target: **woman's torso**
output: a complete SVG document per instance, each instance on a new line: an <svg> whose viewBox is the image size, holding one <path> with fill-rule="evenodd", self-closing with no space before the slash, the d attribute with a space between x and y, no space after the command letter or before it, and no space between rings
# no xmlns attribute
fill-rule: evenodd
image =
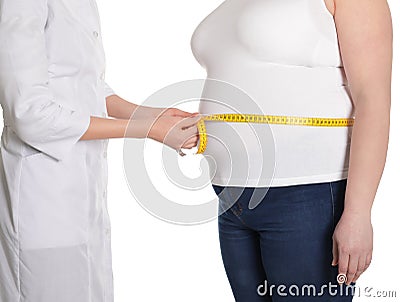
<svg viewBox="0 0 400 302"><path fill-rule="evenodd" d="M229 0L224 2L199 25L192 38L192 47L195 57L207 71L207 78L226 82L244 92L249 98L230 90L228 98L221 97L221 90L229 90L226 85L222 88L206 84L203 93L204 99L221 98L224 105L203 100L200 104L200 112L206 114L221 112L230 112L313 117L353 117L353 107L341 58L334 19L326 7L324 0ZM347 176L349 147L352 128L330 128L278 125L213 124L206 123L210 139L205 154L213 157L217 166L212 182L220 185L274 186L341 179ZM232 131L237 131L237 139L232 135Z"/></svg>

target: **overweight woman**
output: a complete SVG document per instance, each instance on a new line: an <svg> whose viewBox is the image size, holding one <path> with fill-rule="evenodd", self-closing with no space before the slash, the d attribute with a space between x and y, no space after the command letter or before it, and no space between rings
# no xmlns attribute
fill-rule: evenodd
<svg viewBox="0 0 400 302"><path fill-rule="evenodd" d="M273 138L275 162L273 176L260 173L260 166L267 169L255 143L258 139L263 149L271 148L269 144L263 145L262 126L253 125L258 138L246 131L244 124L231 123L230 127L242 136L242 140L224 140L229 134L225 125L208 124L211 135L205 154L210 155L217 167L212 179L213 187L223 205L219 220L220 245L225 268L235 298L237 302L277 301L352 301L352 286L371 263L373 247L373 229L371 223L371 209L384 166L388 143L391 95L392 31L390 12L386 0L226 0L199 25L192 39L192 47L197 60L206 68L208 78L226 82L247 93L266 115L326 118L354 118L354 125L349 127L331 127L273 124L269 125ZM237 106L241 114L252 114L247 98L232 104L228 97L224 100L226 107ZM214 102L203 101L200 105L200 114L212 114L223 109ZM210 85L204 89L206 95L221 95L219 89ZM264 197L256 207L250 204L253 193ZM246 170L235 169L245 163L249 163ZM229 150L224 154L221 140Z"/></svg>
<svg viewBox="0 0 400 302"><path fill-rule="evenodd" d="M197 117L174 108L168 109L137 106L117 96L105 82L105 58L102 44L99 17L95 0L0 0L0 97L4 118L4 126L1 142L0 175L0 302L25 302L112 302L113 296L109 218L106 206L107 162L106 164L108 138L150 138L162 142L175 149L182 147L190 148L196 145ZM129 123L130 117L134 113L134 123Z"/></svg>

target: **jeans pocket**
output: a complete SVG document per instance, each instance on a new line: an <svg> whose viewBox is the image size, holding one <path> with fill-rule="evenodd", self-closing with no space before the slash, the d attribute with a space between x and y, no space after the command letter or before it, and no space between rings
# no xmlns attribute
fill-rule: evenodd
<svg viewBox="0 0 400 302"><path fill-rule="evenodd" d="M212 187L214 191L216 194L217 195L219 196L222 191L224 188L223 186L216 185L212 184Z"/></svg>
<svg viewBox="0 0 400 302"><path fill-rule="evenodd" d="M227 194L228 187L222 186L212 184L212 187L214 191L218 198L218 214L219 216L224 214L225 212L229 210L231 206L229 202L229 197Z"/></svg>
<svg viewBox="0 0 400 302"><path fill-rule="evenodd" d="M235 215L239 215L243 212L243 207L240 199L243 198L243 194L246 188L242 187L234 187L226 186L212 185L215 192L218 196L219 202L219 216L229 210L231 210Z"/></svg>

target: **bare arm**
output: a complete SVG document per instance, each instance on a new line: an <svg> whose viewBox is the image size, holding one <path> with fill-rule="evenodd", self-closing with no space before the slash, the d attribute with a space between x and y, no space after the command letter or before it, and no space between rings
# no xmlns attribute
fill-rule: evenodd
<svg viewBox="0 0 400 302"><path fill-rule="evenodd" d="M129 119L133 113L138 107L139 105L129 102L119 96L115 94L111 95L106 98L106 103L108 115L111 117L123 119Z"/></svg>
<svg viewBox="0 0 400 302"><path fill-rule="evenodd" d="M347 274L348 283L356 281L361 274L369 265L372 255L372 240L371 209L385 164L389 137L391 90L392 52L392 25L390 12L386 0L335 0L335 19L343 62L355 108L355 123L353 127L350 153L348 181L346 191L344 212L334 234L334 257L333 264L339 264L339 273Z"/></svg>
<svg viewBox="0 0 400 302"><path fill-rule="evenodd" d="M174 108L151 107L147 106L139 105L130 102L115 94L114 94L107 97L106 100L107 111L109 116L119 119L130 119L135 111L135 117L157 117L161 115L166 116L175 116L188 117L192 116L197 113L191 113Z"/></svg>
<svg viewBox="0 0 400 302"><path fill-rule="evenodd" d="M188 149L196 146L198 138L196 124L200 117L188 112L182 111L176 108L161 108L142 106L131 103L114 94L106 98L107 109L110 116L115 117L115 119L95 117L91 116L89 126L87 130L81 138L81 140L86 140L116 138L121 138L125 137L132 138L150 138L166 144L175 149L182 147Z"/></svg>
<svg viewBox="0 0 400 302"><path fill-rule="evenodd" d="M121 138L125 137L125 133L129 124L129 120L117 119L112 119L96 117L92 116L90 119L90 124L87 130L81 138L81 140L107 139L110 138ZM139 128L135 136L132 133L132 138L141 138L145 136L143 129L139 130Z"/></svg>

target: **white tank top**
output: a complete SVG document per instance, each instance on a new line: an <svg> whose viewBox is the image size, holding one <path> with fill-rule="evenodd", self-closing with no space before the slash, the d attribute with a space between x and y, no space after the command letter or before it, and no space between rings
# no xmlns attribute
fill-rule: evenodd
<svg viewBox="0 0 400 302"><path fill-rule="evenodd" d="M192 38L192 49L197 61L207 70L207 79L214 79L221 82L206 82L199 110L201 114L224 113L230 112L313 117L332 117L353 118L353 105L342 63L334 20L323 0L226 0L198 26ZM204 154L209 162L212 184L231 186L280 186L331 181L347 178L349 151L352 127L326 127L265 124L219 123L206 121L208 137L208 145ZM228 83L238 89L228 89Z"/></svg>

